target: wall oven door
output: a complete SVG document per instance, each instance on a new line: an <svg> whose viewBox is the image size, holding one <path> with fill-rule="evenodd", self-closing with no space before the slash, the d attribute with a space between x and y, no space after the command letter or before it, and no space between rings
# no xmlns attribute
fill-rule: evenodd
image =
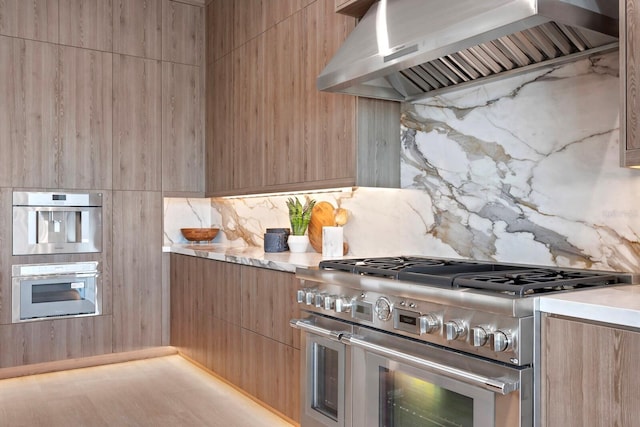
<svg viewBox="0 0 640 427"><path fill-rule="evenodd" d="M99 275L97 262L85 262L81 263L45 264L14 265L12 269L12 319L13 323L56 317L99 315L101 310L99 295Z"/></svg>
<svg viewBox="0 0 640 427"><path fill-rule="evenodd" d="M347 348L339 339L342 334L350 332L350 327L341 322L314 316L309 319L295 319L291 320L291 326L302 331L301 340L304 355L301 359L301 390L303 394L301 401L301 426L308 427L351 427L350 410L350 377L349 373Z"/></svg>
<svg viewBox="0 0 640 427"><path fill-rule="evenodd" d="M532 368L517 368L391 335L374 331L368 328L356 327L354 335L345 335L340 338L351 350L351 375L355 392L352 398L354 427L376 426L387 427L422 426L507 427L532 426Z"/></svg>

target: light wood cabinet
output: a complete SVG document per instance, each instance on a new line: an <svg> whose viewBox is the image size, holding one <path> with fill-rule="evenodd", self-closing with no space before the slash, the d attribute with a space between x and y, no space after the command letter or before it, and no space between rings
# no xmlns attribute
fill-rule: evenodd
<svg viewBox="0 0 640 427"><path fill-rule="evenodd" d="M12 205L12 193L11 189L0 187L0 206L8 207L0 211L0 324L11 324L11 318L12 302L11 295L11 265L12 243L12 210L7 208ZM5 348L1 353L7 351ZM1 48L1 39L0 41L0 50Z"/></svg>
<svg viewBox="0 0 640 427"><path fill-rule="evenodd" d="M296 280L294 274L188 256L171 254L171 345L177 346L181 352L293 420L299 420L299 376L300 350L299 334L289 326L289 320L299 315L295 300Z"/></svg>
<svg viewBox="0 0 640 427"><path fill-rule="evenodd" d="M109 52L113 50L113 0L59 0L60 36L60 43L64 45Z"/></svg>
<svg viewBox="0 0 640 427"><path fill-rule="evenodd" d="M162 59L162 0L113 0L113 52L153 59Z"/></svg>
<svg viewBox="0 0 640 427"><path fill-rule="evenodd" d="M0 187L10 187L12 180L13 143L17 136L13 131L19 127L9 126L9 124L18 125L18 119L21 115L15 109L15 88L14 80L19 77L14 74L14 41L11 37L0 36L0 99L4 100L0 104L0 140L0 150L3 154L0 158Z"/></svg>
<svg viewBox="0 0 640 427"><path fill-rule="evenodd" d="M60 149L58 134L58 109L59 82L58 46L51 44L15 38L13 42L13 52L9 63L1 65L3 72L3 81L9 83L13 89L9 99L2 102L8 102L9 126L11 151L12 187L33 187L56 188L58 179L57 174L57 163L59 159ZM5 122L2 127L8 127Z"/></svg>
<svg viewBox="0 0 640 427"><path fill-rule="evenodd" d="M541 372L541 392L542 426L552 427L559 426L575 427L604 426L635 426L640 416L640 408L637 403L640 398L640 375L637 371L637 356L640 352L640 332L584 322L577 319L559 318L544 314L542 319Z"/></svg>
<svg viewBox="0 0 640 427"><path fill-rule="evenodd" d="M3 346L3 350L0 354L0 368L17 366L105 354L112 352L111 316L96 316L83 318L48 320L16 324L0 325L0 341Z"/></svg>
<svg viewBox="0 0 640 427"><path fill-rule="evenodd" d="M113 331L114 351L126 351L161 345L162 339L162 215L161 211L162 199L160 192L115 191L113 198L113 274L112 282L113 292Z"/></svg>
<svg viewBox="0 0 640 427"><path fill-rule="evenodd" d="M202 64L204 48L204 26L203 8L169 0L163 0L162 7L162 60L198 66Z"/></svg>
<svg viewBox="0 0 640 427"><path fill-rule="evenodd" d="M373 4L378 0L335 0L335 12L350 16L357 18L361 17L365 14L372 4Z"/></svg>
<svg viewBox="0 0 640 427"><path fill-rule="evenodd" d="M168 62L162 62L162 189L165 194L190 192L203 193L204 183L204 150L204 124L202 118L202 106L200 72L199 67Z"/></svg>
<svg viewBox="0 0 640 427"><path fill-rule="evenodd" d="M161 190L161 81L161 62L124 55L114 55L113 62L113 154L113 189L118 190L134 190L157 191Z"/></svg>
<svg viewBox="0 0 640 427"><path fill-rule="evenodd" d="M620 69L621 91L620 136L621 158L621 167L640 167L640 0L620 0Z"/></svg>
<svg viewBox="0 0 640 427"><path fill-rule="evenodd" d="M216 0L207 6L207 118L206 145L207 161L206 194L216 196L319 189L353 185L395 187L400 184L400 103L366 100L350 96L317 92L316 77L355 25L355 19L335 14L332 0L319 0L314 2L284 2L274 10L266 11L257 3L248 3L240 11L237 3L234 8L233 36L223 29L214 28L219 22L211 11L220 7ZM238 25L259 22L263 32L255 32L256 26ZM234 46L230 54L222 54L229 45ZM229 56L233 65L229 72Z"/></svg>
<svg viewBox="0 0 640 427"><path fill-rule="evenodd" d="M58 19L59 15L59 0L5 0L0 3L0 34L15 37L57 43L58 39L59 23Z"/></svg>
<svg viewBox="0 0 640 427"><path fill-rule="evenodd" d="M112 182L112 54L70 47L60 47L60 113L59 141L60 151L58 155L56 188L75 189L111 189Z"/></svg>

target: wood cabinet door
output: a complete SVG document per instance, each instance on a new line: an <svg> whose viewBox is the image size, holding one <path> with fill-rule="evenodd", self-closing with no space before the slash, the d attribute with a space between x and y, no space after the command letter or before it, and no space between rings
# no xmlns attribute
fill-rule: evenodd
<svg viewBox="0 0 640 427"><path fill-rule="evenodd" d="M113 0L113 53L118 53L153 59L161 59L162 55L162 5L161 0Z"/></svg>
<svg viewBox="0 0 640 427"><path fill-rule="evenodd" d="M162 339L162 201L161 192L115 191L113 198L113 319L114 351L121 352L161 345Z"/></svg>
<svg viewBox="0 0 640 427"><path fill-rule="evenodd" d="M0 34L8 36L54 43L58 43L59 21L59 0L4 0L0 2Z"/></svg>
<svg viewBox="0 0 640 427"><path fill-rule="evenodd" d="M638 384L640 376L637 371L637 356L640 351L640 333L637 332L544 315L542 323L541 369L542 420L541 424L548 427L563 426L569 427L608 426L635 426L640 416L640 408L637 403L640 398L640 388Z"/></svg>
<svg viewBox="0 0 640 427"><path fill-rule="evenodd" d="M304 181L321 181L342 180L345 185L355 185L356 163L356 97L347 95L321 92L316 89L316 79L355 25L355 19L334 13L333 5L328 1L317 1L305 9L304 33L306 50L305 66L302 75L304 79L305 108L304 125L305 160L306 166Z"/></svg>
<svg viewBox="0 0 640 427"><path fill-rule="evenodd" d="M253 267L242 267L242 327L295 348L300 348L300 332L290 327L289 323L290 319L299 317L300 313L295 297L298 284L295 274Z"/></svg>
<svg viewBox="0 0 640 427"><path fill-rule="evenodd" d="M117 190L134 190L161 191L161 86L161 62L124 55L114 55L113 66L113 188Z"/></svg>
<svg viewBox="0 0 640 427"><path fill-rule="evenodd" d="M60 122L59 143L60 149L58 167L58 188L94 189L111 189L112 183L112 54L92 50L69 47L60 47L60 103L59 112Z"/></svg>
<svg viewBox="0 0 640 427"><path fill-rule="evenodd" d="M73 46L102 51L111 52L113 48L113 0L59 0L60 36L60 42L62 45Z"/></svg>
<svg viewBox="0 0 640 427"><path fill-rule="evenodd" d="M12 186L23 187L58 188L57 172L60 150L58 135L59 57L59 46L51 44L21 39L13 39L13 50L10 63L0 65L3 75L8 74L8 81L13 87L10 99L1 101L10 104L3 110L9 110L9 121L11 152ZM8 126L3 122L2 127Z"/></svg>
<svg viewBox="0 0 640 427"><path fill-rule="evenodd" d="M202 117L202 106L200 72L199 67L168 62L162 62L162 188L164 192L203 192L204 180L204 133Z"/></svg>
<svg viewBox="0 0 640 427"><path fill-rule="evenodd" d="M198 66L202 64L204 45L204 25L203 8L170 0L163 0L162 7L162 60Z"/></svg>
<svg viewBox="0 0 640 427"><path fill-rule="evenodd" d="M622 87L621 100L621 166L640 166L640 41L640 0L620 0L621 36L620 44L621 66L621 83Z"/></svg>

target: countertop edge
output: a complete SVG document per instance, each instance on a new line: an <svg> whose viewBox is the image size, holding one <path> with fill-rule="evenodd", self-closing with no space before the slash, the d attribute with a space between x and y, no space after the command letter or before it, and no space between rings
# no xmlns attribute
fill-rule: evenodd
<svg viewBox="0 0 640 427"><path fill-rule="evenodd" d="M540 297L538 309L542 312L585 320L599 322L640 329L640 285L624 285L567 293L559 295Z"/></svg>
<svg viewBox="0 0 640 427"><path fill-rule="evenodd" d="M199 245L201 244L176 244L168 246L163 246L162 250L166 253L173 253L198 257L208 259L281 271L295 273L297 267L304 268L315 267L322 259L322 255L314 252L296 253L287 252L271 253L265 253L262 248L254 247L230 247L225 245L215 244Z"/></svg>

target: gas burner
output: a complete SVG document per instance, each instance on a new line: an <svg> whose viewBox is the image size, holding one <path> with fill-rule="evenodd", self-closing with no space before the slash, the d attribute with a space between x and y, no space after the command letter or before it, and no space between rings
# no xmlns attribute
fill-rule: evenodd
<svg viewBox="0 0 640 427"><path fill-rule="evenodd" d="M619 282L614 275L584 271L570 271L541 268L541 269L515 270L512 272L465 275L454 278L454 287L464 288L464 287L498 291L508 294L521 296L569 290L593 286L602 286Z"/></svg>

